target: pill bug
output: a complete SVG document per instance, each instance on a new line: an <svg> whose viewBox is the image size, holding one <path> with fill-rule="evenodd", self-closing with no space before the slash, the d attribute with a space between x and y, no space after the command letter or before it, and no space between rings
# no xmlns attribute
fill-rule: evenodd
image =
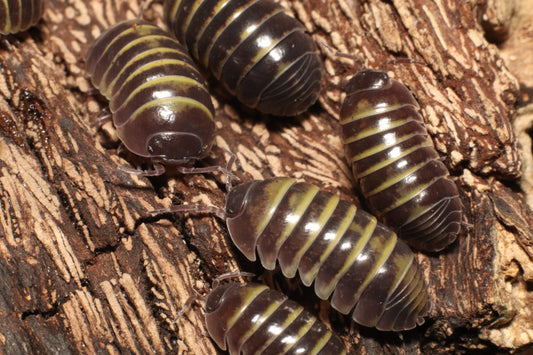
<svg viewBox="0 0 533 355"><path fill-rule="evenodd" d="M352 319L359 324L377 329L398 331L412 329L418 324L422 324L429 309L429 302L425 282L410 248L391 231L369 214L359 209L355 205L311 184L299 182L291 178L274 178L243 183L233 188L227 193L224 211L210 206L196 206L180 205L152 212L157 214L175 211L210 212L225 220L231 238L237 248L251 261L256 261L256 251L264 269L273 270L278 262L284 277L294 278L297 271L304 285L309 286L314 282L314 290L320 299L329 299L333 308L344 314L352 313Z"/></svg>
<svg viewBox="0 0 533 355"><path fill-rule="evenodd" d="M435 149L424 125L418 103L405 85L389 77L385 72L367 69L359 72L346 85L346 97L342 105L340 116L347 158L351 164L354 177L370 210L381 221L396 231L400 237L413 247L425 251L439 251L453 242L460 231L462 220L462 206L457 187Z"/></svg>
<svg viewBox="0 0 533 355"><path fill-rule="evenodd" d="M117 134L124 146L133 153L142 157L150 158L156 168L155 176L164 173L164 165L182 166L207 156L214 141L214 109L203 79L185 50L178 42L163 30L145 21L136 19L119 23L104 32L89 49L86 56L86 66L93 83L108 100ZM183 166L181 172L186 170Z"/></svg>
<svg viewBox="0 0 533 355"><path fill-rule="evenodd" d="M25 30L36 24L40 19L44 12L44 0L30 0L26 1L18 0L2 0L0 3L0 33L6 35L20 32Z"/></svg>
<svg viewBox="0 0 533 355"><path fill-rule="evenodd" d="M205 68L233 95L242 103L261 112L281 116L292 116L303 112L317 100L321 87L322 67L315 43L298 21L285 13L282 7L270 0L164 0L164 11L167 24L178 40L187 47L193 58Z"/></svg>
<svg viewBox="0 0 533 355"><path fill-rule="evenodd" d="M263 285L251 283L244 285L236 283L219 285L209 293L206 302L206 326L211 337L222 350L228 349L231 354L346 354L344 343L321 322L309 312L296 302L290 300L284 295Z"/></svg>

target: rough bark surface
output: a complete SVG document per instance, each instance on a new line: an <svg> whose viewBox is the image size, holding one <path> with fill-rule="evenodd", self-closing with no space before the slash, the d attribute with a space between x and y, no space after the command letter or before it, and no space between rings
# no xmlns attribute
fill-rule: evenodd
<svg viewBox="0 0 533 355"><path fill-rule="evenodd" d="M8 354L43 353L175 353L212 354L218 351L204 330L202 301L176 319L191 294L205 291L219 274L240 270L261 273L259 266L245 261L231 245L223 222L212 216L147 216L147 211L180 203L224 206L224 177L215 174L140 178L117 171L117 166L131 163L118 156L116 138L110 125L98 132L90 126L107 103L89 84L82 58L91 42L106 28L123 19L135 17L139 10L138 0L49 0L43 20L29 31L7 38L0 51L0 351ZM225 165L228 158L222 147L238 154L235 172L243 181L288 175L313 183L358 203L348 164L344 161L338 118L343 82L363 66L385 70L408 86L419 100L431 137L460 188L467 227L445 253L417 256L428 282L433 307L424 325L401 335L357 327L351 334L349 319L332 312L325 302L317 303L308 291L265 276L333 327L354 354L401 354L502 351L528 348L533 342L533 216L521 189L521 158L512 124L519 92L518 80L508 70L497 46L489 41L498 41L508 54L512 46L520 1L459 0L335 0L281 1L300 20L317 40L321 39L338 51L352 54L356 60L339 57L321 47L326 72L322 97L309 112L294 119L265 117L242 108L229 98L215 93L218 135L212 154L201 165ZM145 18L162 26L162 4L154 3L143 12ZM406 57L427 65L391 60ZM516 51L515 55L530 58L526 50Z"/></svg>

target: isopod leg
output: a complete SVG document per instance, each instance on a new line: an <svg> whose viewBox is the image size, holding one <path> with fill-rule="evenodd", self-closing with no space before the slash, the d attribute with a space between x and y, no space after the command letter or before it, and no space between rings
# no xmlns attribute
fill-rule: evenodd
<svg viewBox="0 0 533 355"><path fill-rule="evenodd" d="M2 36L2 44L7 48L9 52L13 52L13 48L10 42L6 36Z"/></svg>
<svg viewBox="0 0 533 355"><path fill-rule="evenodd" d="M163 3L163 0L142 0L139 6L139 10L137 15L137 19L141 20L144 10L148 9L155 3Z"/></svg>
<svg viewBox="0 0 533 355"><path fill-rule="evenodd" d="M236 159L236 155L227 149L226 148L222 148L225 152L229 154L230 157L227 163L226 167L226 171L231 172ZM237 176L237 180L233 178L236 176L232 174L226 174L226 192L230 192L232 188L232 184L233 180L235 180L239 181L240 180Z"/></svg>
<svg viewBox="0 0 533 355"><path fill-rule="evenodd" d="M177 171L183 174L199 174L206 173L219 172L223 173L227 175L226 181L226 185L228 185L228 180L233 180L240 181L240 179L234 174L226 168L219 166L209 166L207 167L198 168L196 167L177 167Z"/></svg>
<svg viewBox="0 0 533 355"><path fill-rule="evenodd" d="M213 289L217 288L220 284L221 281L228 279L242 277L255 277L255 274L248 272L236 271L234 272L230 272L219 275L218 277L213 280L212 287Z"/></svg>
<svg viewBox="0 0 533 355"><path fill-rule="evenodd" d="M166 170L164 166L158 163L154 164L154 169L150 170L144 170L131 168L123 166L119 166L118 169L129 174L137 175L142 176L159 176L164 174Z"/></svg>
<svg viewBox="0 0 533 355"><path fill-rule="evenodd" d="M158 209L147 212L152 215L158 215L168 213L194 213L199 214L203 213L214 214L218 217L224 220L226 219L226 215L223 209L214 206L198 205L174 205L167 208L162 209Z"/></svg>
<svg viewBox="0 0 533 355"><path fill-rule="evenodd" d="M110 111L106 108L102 110L101 114L98 115L95 121L90 124L90 128L95 128L96 130L100 130L102 126L108 122L112 121L112 115Z"/></svg>
<svg viewBox="0 0 533 355"><path fill-rule="evenodd" d="M201 301L205 301L206 297L205 296L198 293L199 292L193 289L194 294L190 296L189 297L185 302L182 308L177 314L175 318L173 319L172 323L174 324L190 309L193 304L194 303L199 300Z"/></svg>

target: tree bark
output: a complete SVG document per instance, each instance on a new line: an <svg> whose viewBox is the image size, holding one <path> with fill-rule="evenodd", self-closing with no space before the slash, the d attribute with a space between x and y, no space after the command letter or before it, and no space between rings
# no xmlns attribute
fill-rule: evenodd
<svg viewBox="0 0 533 355"><path fill-rule="evenodd" d="M224 223L211 215L175 215L151 216L146 212L176 204L224 205L224 177L217 174L193 175L168 175L147 180L118 171L117 166L131 164L117 154L118 143L110 124L99 131L90 126L108 103L93 90L84 68L83 57L89 45L103 30L122 20L135 17L140 9L137 0L49 0L43 20L31 30L8 38L0 52L0 204L0 350L5 353L173 353L212 354L218 351L205 331L202 300L176 318L192 294L205 292L218 275L238 270L262 273L259 265L247 262L231 244ZM424 325L401 335L357 327L351 333L349 318L340 316L306 290L286 283L280 276L265 277L328 323L354 353L407 354L482 351L510 351L533 344L533 216L521 189L521 158L512 124L519 92L518 82L507 68L497 46L490 43L510 36L517 6L514 2L438 0L367 1L345 0L281 1L315 38L357 59L342 58L320 45L325 64L324 88L318 104L297 118L268 118L240 107L235 101L214 90L218 136L210 157L198 164L225 166L229 157L224 148L237 154L236 174L244 181L286 175L313 183L359 204L350 170L344 158L338 119L344 82L364 66L387 71L411 89L421 106L432 140L459 185L467 225L456 242L441 254L416 254L427 280L433 307ZM143 12L144 18L163 27L161 3L152 3Z"/></svg>

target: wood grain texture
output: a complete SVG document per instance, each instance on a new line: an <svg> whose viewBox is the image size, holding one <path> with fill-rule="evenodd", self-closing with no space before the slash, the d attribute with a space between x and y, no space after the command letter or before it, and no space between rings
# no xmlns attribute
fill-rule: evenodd
<svg viewBox="0 0 533 355"><path fill-rule="evenodd" d="M140 8L137 0L48 0L43 21L29 31L10 37L0 50L0 310L0 351L11 354L38 353L175 353L212 354L218 352L204 330L202 302L175 319L193 291L204 292L220 273L239 270L261 272L257 265L246 262L230 244L224 224L212 215L148 217L146 211L182 203L223 206L225 196L223 175L166 176L149 180L122 173L115 167L131 163L117 155L117 141L111 126L98 132L89 125L108 104L90 86L82 58L91 42L106 28L123 19L135 17ZM201 165L226 164L228 156L221 148L237 153L236 173L244 181L284 175L308 181L358 203L349 167L344 159L338 119L343 83L363 65L386 71L409 86L420 104L434 144L458 182L468 226L451 248L437 255L416 255L426 277L433 306L425 325L401 336L358 327L350 334L350 322L310 296L308 291L282 285L283 291L304 304L337 332L354 353L410 354L513 350L533 344L533 291L533 251L532 214L520 189L522 166L512 123L520 84L508 70L497 46L487 40L511 41L516 12L495 1L417 0L402 1L310 0L280 1L303 22L310 33L339 51L352 54L358 61L338 57L321 47L326 73L321 101L300 117L280 119L262 116L241 107L214 88L218 136L212 153ZM144 18L162 26L162 4L154 3L144 11ZM390 61L398 58L410 58L428 65Z"/></svg>

